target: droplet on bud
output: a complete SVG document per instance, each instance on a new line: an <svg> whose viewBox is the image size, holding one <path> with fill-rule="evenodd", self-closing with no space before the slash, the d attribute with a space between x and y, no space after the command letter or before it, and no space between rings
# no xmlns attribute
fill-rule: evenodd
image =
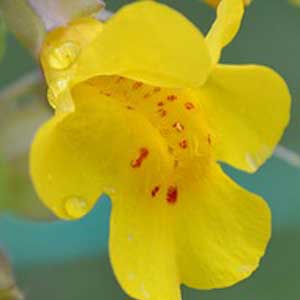
<svg viewBox="0 0 300 300"><path fill-rule="evenodd" d="M68 41L64 42L58 46L53 48L49 54L48 57L48 62L50 66L54 69L59 70L63 70L69 68L76 60L79 55L80 49L78 45L75 42L71 41Z"/></svg>
<svg viewBox="0 0 300 300"><path fill-rule="evenodd" d="M49 104L55 109L57 106L57 99L60 94L67 88L67 81L63 79L60 79L56 81L50 84L50 85L47 92L47 96Z"/></svg>
<svg viewBox="0 0 300 300"><path fill-rule="evenodd" d="M68 197L65 202L65 209L67 213L71 218L75 219L83 217L88 211L88 204L87 202L84 198L76 196L70 196L72 197Z"/></svg>

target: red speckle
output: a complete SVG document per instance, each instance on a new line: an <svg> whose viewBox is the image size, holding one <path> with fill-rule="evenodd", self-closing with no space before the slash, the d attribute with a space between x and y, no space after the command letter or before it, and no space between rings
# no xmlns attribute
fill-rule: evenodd
<svg viewBox="0 0 300 300"><path fill-rule="evenodd" d="M159 87L155 87L153 90L154 93L160 92L161 90L161 88Z"/></svg>
<svg viewBox="0 0 300 300"><path fill-rule="evenodd" d="M177 98L177 96L175 95L168 95L167 98L167 100L172 101L176 100Z"/></svg>
<svg viewBox="0 0 300 300"><path fill-rule="evenodd" d="M179 122L175 122L173 125L173 129L174 128L179 132L183 131L184 130L184 126Z"/></svg>
<svg viewBox="0 0 300 300"><path fill-rule="evenodd" d="M140 151L138 158L132 161L131 163L131 167L133 168L137 168L141 167L141 166L143 162L147 157L149 154L149 152L147 148L141 148Z"/></svg>
<svg viewBox="0 0 300 300"><path fill-rule="evenodd" d="M165 117L167 115L167 111L164 109L159 109L158 112L159 113L161 117Z"/></svg>
<svg viewBox="0 0 300 300"><path fill-rule="evenodd" d="M131 87L134 89L138 89L143 86L143 83L141 82L134 82L133 86Z"/></svg>
<svg viewBox="0 0 300 300"><path fill-rule="evenodd" d="M175 204L177 202L178 192L177 187L175 186L169 186L167 193L166 199L169 204Z"/></svg>
<svg viewBox="0 0 300 300"><path fill-rule="evenodd" d="M209 134L207 138L208 144L212 145L210 144L212 144L211 137Z"/></svg>
<svg viewBox="0 0 300 300"><path fill-rule="evenodd" d="M150 97L152 95L149 93L145 93L147 94L143 94L145 95L143 96L145 99Z"/></svg>
<svg viewBox="0 0 300 300"><path fill-rule="evenodd" d="M125 107L129 110L134 110L134 108L133 107L128 105L128 106Z"/></svg>
<svg viewBox="0 0 300 300"><path fill-rule="evenodd" d="M160 187L159 186L155 186L152 190L151 192L151 196L154 197L155 197L160 190Z"/></svg>
<svg viewBox="0 0 300 300"><path fill-rule="evenodd" d="M185 108L188 110L194 109L195 107L193 103L189 102L185 103Z"/></svg>
<svg viewBox="0 0 300 300"><path fill-rule="evenodd" d="M164 102L161 101L156 104L159 106L164 106Z"/></svg>
<svg viewBox="0 0 300 300"><path fill-rule="evenodd" d="M186 149L188 147L188 143L187 140L183 140L179 142L179 146L184 149Z"/></svg>

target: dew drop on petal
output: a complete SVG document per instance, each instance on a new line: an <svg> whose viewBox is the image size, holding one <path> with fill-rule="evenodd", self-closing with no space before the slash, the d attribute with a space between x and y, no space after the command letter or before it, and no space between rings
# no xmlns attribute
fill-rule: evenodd
<svg viewBox="0 0 300 300"><path fill-rule="evenodd" d="M70 67L76 60L79 55L80 49L78 45L75 42L71 41L68 41L64 42L58 46L53 48L50 52L48 56L48 62L49 64L53 69L60 70L66 69Z"/></svg>
<svg viewBox="0 0 300 300"><path fill-rule="evenodd" d="M65 209L67 213L70 217L75 219L80 218L85 215L88 211L88 204L86 200L84 198L76 196L70 196L72 197L68 197L65 201Z"/></svg>
<svg viewBox="0 0 300 300"><path fill-rule="evenodd" d="M50 85L47 92L47 98L50 105L55 109L57 105L57 99L60 94L66 89L68 84L66 79L59 79L54 82L50 83Z"/></svg>

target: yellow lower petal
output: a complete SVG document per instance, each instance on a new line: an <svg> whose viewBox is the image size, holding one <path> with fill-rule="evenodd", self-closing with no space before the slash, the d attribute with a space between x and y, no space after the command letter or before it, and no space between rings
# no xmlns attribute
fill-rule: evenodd
<svg viewBox="0 0 300 300"><path fill-rule="evenodd" d="M168 148L162 136L144 116L130 109L115 99L101 94L93 87L83 84L74 90L74 100L77 106L73 113L57 115L40 129L33 143L31 154L31 173L35 187L41 199L59 216L65 218L79 218L88 212L93 206L101 193L117 194L127 190L134 194L146 191L151 197L151 191L158 181L163 181L164 176L168 174L173 166L173 161L168 152Z"/></svg>
<svg viewBox="0 0 300 300"><path fill-rule="evenodd" d="M227 177L218 166L212 168L209 176L189 190L183 190L182 199L178 202L175 233L179 268L182 282L191 287L201 289L223 288L232 285L248 277L258 267L260 259L264 254L271 232L271 218L269 209L265 201L259 197L244 190Z"/></svg>
<svg viewBox="0 0 300 300"><path fill-rule="evenodd" d="M219 65L213 72L207 83L200 91L198 96L201 102L201 105L210 127L215 135L215 142L214 147L217 159L230 164L237 168L250 172L256 171L272 153L280 139L289 120L290 104L290 95L287 87L283 79L275 72L267 67L251 65L245 66L227 66Z"/></svg>
<svg viewBox="0 0 300 300"><path fill-rule="evenodd" d="M180 292L180 282L178 268L176 261L176 250L173 240L173 232L171 214L174 207L165 205L165 201L157 198L151 201L141 194L139 198L133 198L132 195L124 194L122 198L113 198L113 204L111 216L110 231L110 255L113 268L120 284L123 288L130 296L140 300L145 300L149 299L154 300L177 300L181 299Z"/></svg>

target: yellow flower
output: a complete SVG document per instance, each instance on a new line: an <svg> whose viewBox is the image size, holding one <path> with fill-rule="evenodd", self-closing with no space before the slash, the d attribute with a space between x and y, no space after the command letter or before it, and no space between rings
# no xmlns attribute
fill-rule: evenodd
<svg viewBox="0 0 300 300"><path fill-rule="evenodd" d="M290 98L288 89L282 78L269 68L255 65L238 66L217 64L223 47L233 39L239 27L243 13L243 3L239 0L224 0L219 7L217 19L206 37L181 14L166 6L152 1L140 1L122 8L105 25L90 19L82 19L49 34L42 49L41 60L49 86L49 100L55 109L55 116L40 129L33 143L31 155L31 173L37 192L46 205L63 219L78 219L91 210L102 193L110 194L112 202L109 250L113 267L120 284L133 298L175 300L180 298L180 284L199 289L227 287L247 277L257 268L270 237L270 213L267 205L260 197L246 191L225 175L217 162L222 161L247 172L254 172L270 155L278 142L289 119Z"/></svg>
<svg viewBox="0 0 300 300"><path fill-rule="evenodd" d="M205 0L203 1L210 5L215 7L219 6L217 5L222 1L220 0ZM252 1L253 0L243 0L243 1L245 5L249 5Z"/></svg>

